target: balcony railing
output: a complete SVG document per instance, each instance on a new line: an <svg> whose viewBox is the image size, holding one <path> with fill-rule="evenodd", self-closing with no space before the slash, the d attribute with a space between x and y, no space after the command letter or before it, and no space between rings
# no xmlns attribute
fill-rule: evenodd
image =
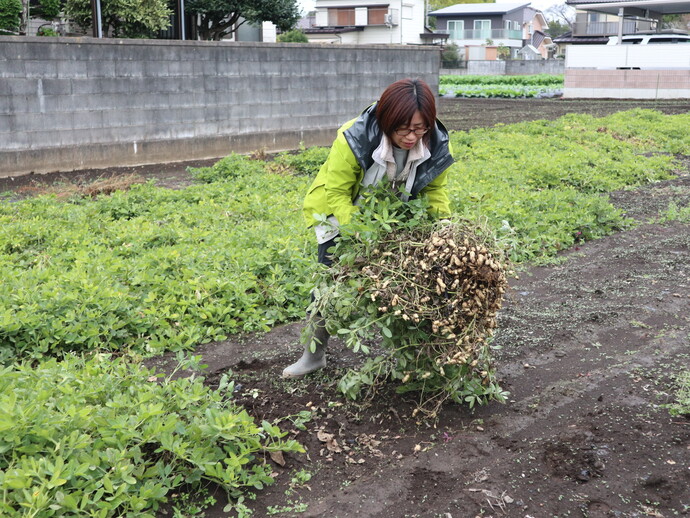
<svg viewBox="0 0 690 518"><path fill-rule="evenodd" d="M573 36L612 36L618 34L618 22L576 22L573 27ZM656 25L654 22L642 20L626 20L623 24L623 34L633 34L638 32L654 30Z"/></svg>
<svg viewBox="0 0 690 518"><path fill-rule="evenodd" d="M452 31L444 31L440 30L434 32L448 33L450 40L480 40L484 42L487 40L492 40L496 43L500 43L503 40L522 40L522 31L518 30L498 29L494 29L492 30L474 30Z"/></svg>

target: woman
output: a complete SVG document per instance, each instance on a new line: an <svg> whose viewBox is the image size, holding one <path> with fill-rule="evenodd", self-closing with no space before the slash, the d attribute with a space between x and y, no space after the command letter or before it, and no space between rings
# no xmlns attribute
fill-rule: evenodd
<svg viewBox="0 0 690 518"><path fill-rule="evenodd" d="M450 216L449 202L446 190L447 168L453 163L447 130L436 118L435 98L428 85L420 79L403 79L388 86L378 101L365 110L360 116L344 124L339 130L328 157L308 191L303 208L307 224L315 228L318 244L318 262L331 266L333 260L327 253L338 235L338 227L348 223L357 209L357 199L362 188L379 183L384 177L388 179L391 188L405 201L420 196L427 197L433 216L443 218ZM299 377L324 367L326 363L325 350L329 336L321 320L316 322L313 338L316 347L313 353L308 343L305 347L302 357L283 371L283 377ZM328 224L320 223L313 216L323 214L328 215Z"/></svg>

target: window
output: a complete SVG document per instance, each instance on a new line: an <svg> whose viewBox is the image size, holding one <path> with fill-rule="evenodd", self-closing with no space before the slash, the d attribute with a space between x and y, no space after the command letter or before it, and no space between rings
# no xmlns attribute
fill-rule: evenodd
<svg viewBox="0 0 690 518"><path fill-rule="evenodd" d="M351 26L355 25L355 12L354 8L340 8L336 9L328 9L328 22L329 26Z"/></svg>
<svg viewBox="0 0 690 518"><path fill-rule="evenodd" d="M513 21L513 30L520 31L521 29L520 23L517 21Z"/></svg>
<svg viewBox="0 0 690 518"><path fill-rule="evenodd" d="M388 10L386 7L376 8L368 7L368 23L371 25L384 25L386 22L386 15L388 14Z"/></svg>
<svg viewBox="0 0 690 518"><path fill-rule="evenodd" d="M449 39L463 39L464 27L464 21L460 20L461 21L447 21L447 29L449 33Z"/></svg>
<svg viewBox="0 0 690 518"><path fill-rule="evenodd" d="M475 33L474 35L474 39L491 39L491 20L474 20L474 29Z"/></svg>
<svg viewBox="0 0 690 518"><path fill-rule="evenodd" d="M412 19L413 17L413 5L403 4L402 7L402 18L405 19Z"/></svg>

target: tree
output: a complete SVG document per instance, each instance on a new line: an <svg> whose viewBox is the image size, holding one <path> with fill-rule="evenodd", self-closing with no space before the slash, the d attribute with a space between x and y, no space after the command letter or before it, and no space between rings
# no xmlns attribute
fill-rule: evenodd
<svg viewBox="0 0 690 518"><path fill-rule="evenodd" d="M553 38L559 37L567 32L571 31L571 27L568 25L555 20L548 22L549 28L547 32Z"/></svg>
<svg viewBox="0 0 690 518"><path fill-rule="evenodd" d="M455 44L451 44L445 45L441 53L441 62L443 68L459 68L461 64L462 58L459 47Z"/></svg>
<svg viewBox="0 0 690 518"><path fill-rule="evenodd" d="M23 6L21 0L0 0L0 34L15 34L19 32L20 25Z"/></svg>
<svg viewBox="0 0 690 518"><path fill-rule="evenodd" d="M678 14L674 15L663 15L661 25L662 29L673 29L685 31L690 25L690 15L684 14L685 15Z"/></svg>
<svg viewBox="0 0 690 518"><path fill-rule="evenodd" d="M277 40L278 42L295 43L307 43L309 42L308 38L304 32L298 29L294 29L278 35Z"/></svg>
<svg viewBox="0 0 690 518"><path fill-rule="evenodd" d="M300 15L296 0L187 0L185 12L198 16L198 32L201 39L206 40L220 40L224 37L231 34L241 25L246 22L259 23L266 21L273 22L281 31L288 31L295 25Z"/></svg>
<svg viewBox="0 0 690 518"><path fill-rule="evenodd" d="M31 18L39 18L48 21L52 21L59 17L62 10L62 0L42 0L36 5L31 5Z"/></svg>
<svg viewBox="0 0 690 518"><path fill-rule="evenodd" d="M458 4L462 4L491 3L497 3L493 0L429 0L429 11L433 11L454 5Z"/></svg>
<svg viewBox="0 0 690 518"><path fill-rule="evenodd" d="M143 38L154 37L158 31L166 29L170 26L170 16L172 12L168 6L167 0L101 0L102 26L104 36L132 38ZM81 28L86 31L93 26L91 0L65 0L65 14Z"/></svg>
<svg viewBox="0 0 690 518"><path fill-rule="evenodd" d="M59 17L62 10L62 0L40 0L40 3L32 5L30 13L32 18L38 18L46 21L47 22L53 22ZM46 23L39 27L36 34L38 36L50 36L52 37L60 35L57 30L56 24L52 23Z"/></svg>
<svg viewBox="0 0 690 518"><path fill-rule="evenodd" d="M506 60L510 59L511 55L511 51L509 47L502 43L500 43L497 48L497 54L498 58L502 60Z"/></svg>
<svg viewBox="0 0 690 518"><path fill-rule="evenodd" d="M430 12L454 5L458 4L462 4L491 3L495 3L495 0L429 0L428 7L428 11ZM436 29L437 18L431 17L427 22L431 28Z"/></svg>
<svg viewBox="0 0 690 518"><path fill-rule="evenodd" d="M553 5L544 11L544 14L549 22L550 27L552 22L556 22L563 25L565 25L569 28L566 30L572 30L575 20L575 9L564 3Z"/></svg>

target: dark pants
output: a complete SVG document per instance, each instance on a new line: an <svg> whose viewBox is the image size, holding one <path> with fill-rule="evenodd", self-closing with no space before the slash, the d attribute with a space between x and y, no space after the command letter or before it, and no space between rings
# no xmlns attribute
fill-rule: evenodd
<svg viewBox="0 0 690 518"><path fill-rule="evenodd" d="M329 248L335 246L335 242L338 237L338 235L332 239L328 241L318 245L318 262L325 265L330 267L333 263L333 256L327 253Z"/></svg>
<svg viewBox="0 0 690 518"><path fill-rule="evenodd" d="M338 239L338 235L333 238L319 245L319 262L327 266L331 266L333 263L333 256L328 253L328 249L335 246L335 240ZM324 327L323 320L324 319L320 319L321 324L317 324L317 327ZM311 297L311 301L314 302L314 293L312 290ZM322 314L317 313L318 317ZM327 334L325 338L328 338Z"/></svg>
<svg viewBox="0 0 690 518"><path fill-rule="evenodd" d="M338 236L328 241L318 245L318 262L325 265L329 267L333 264L333 256L327 253L329 248L333 247ZM312 303L315 299L313 292L312 291L311 298Z"/></svg>

